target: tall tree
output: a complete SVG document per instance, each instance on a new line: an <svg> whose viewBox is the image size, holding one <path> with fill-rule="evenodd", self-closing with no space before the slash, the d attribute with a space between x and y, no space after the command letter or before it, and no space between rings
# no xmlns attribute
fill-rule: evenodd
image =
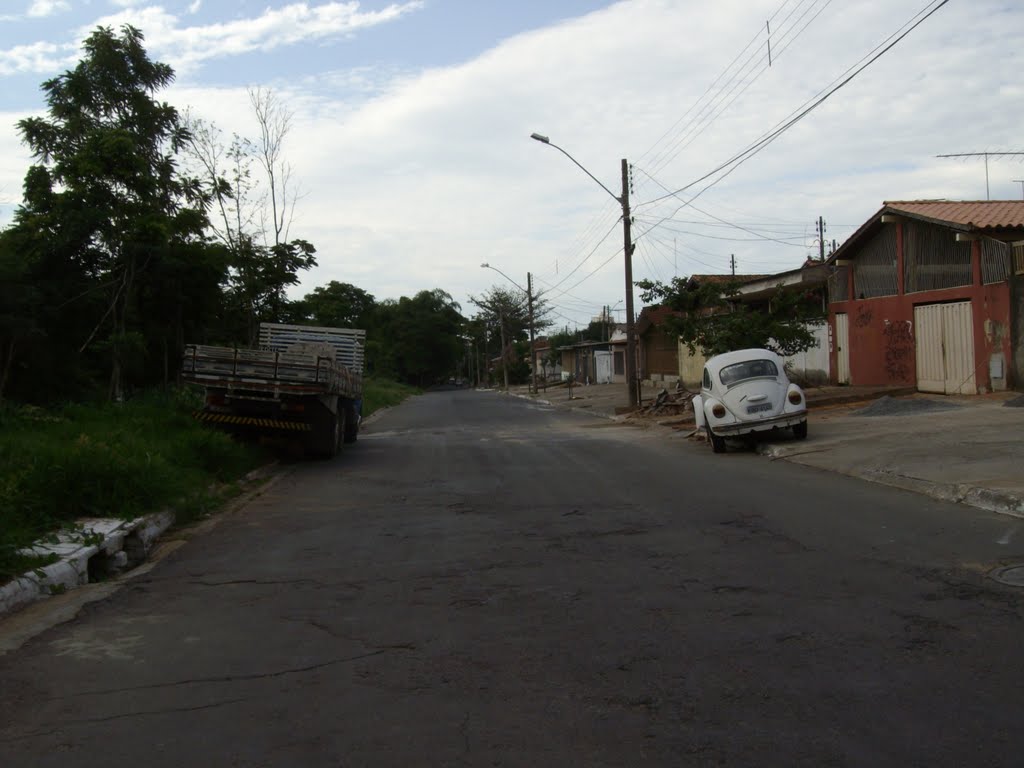
<svg viewBox="0 0 1024 768"><path fill-rule="evenodd" d="M464 324L460 306L448 293L440 289L421 291L411 298L402 297L398 300L385 300L377 305L373 327L367 342L368 367L373 372L390 376L417 386L425 386L445 379L458 368L464 351L462 332Z"/></svg>
<svg viewBox="0 0 1024 768"><path fill-rule="evenodd" d="M285 141L291 129L293 114L272 90L250 89L249 94L259 138L252 140L235 134L227 144L222 131L213 124L193 116L188 119L192 139L188 148L192 161L203 178L216 212L210 227L213 235L229 249L230 267L226 290L225 335L236 338L245 337L250 344L255 342L260 322L290 320L296 308L289 306L285 289L298 283L298 273L316 266L315 249L307 240L290 239L290 229L299 195L294 183L292 169L284 154Z"/></svg>
<svg viewBox="0 0 1024 768"><path fill-rule="evenodd" d="M175 155L190 138L173 107L153 97L172 82L175 73L168 65L150 59L144 47L142 31L126 24L119 32L99 26L83 43L84 56L75 68L43 84L49 116L22 119L17 126L35 161L26 175L23 204L15 214L14 229L21 229L35 249L34 260L44 271L44 279L66 283L66 313L81 309L72 325L79 354L106 356L109 369L108 395L118 399L124 390L126 369L135 372L131 379L146 379L146 342L140 320L147 312L139 298L165 276L168 262L183 247L204 243L207 201L197 183L178 174ZM199 279L209 279L209 271L199 270ZM92 300L99 296L103 301L98 308Z"/></svg>

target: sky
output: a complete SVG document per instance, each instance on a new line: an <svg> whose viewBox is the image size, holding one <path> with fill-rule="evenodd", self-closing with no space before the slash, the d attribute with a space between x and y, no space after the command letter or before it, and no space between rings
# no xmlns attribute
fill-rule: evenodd
<svg viewBox="0 0 1024 768"><path fill-rule="evenodd" d="M177 79L157 97L220 128L225 134L258 135L247 89L270 89L293 115L284 150L301 194L289 234L314 243L319 263L291 293L296 298L332 280L354 284L382 301L440 287L472 315L472 299L498 286L526 288L528 274L557 328L583 326L607 307L623 322L626 291L621 213L622 159L629 161L634 280L728 273L769 274L796 268L819 251L818 220L825 221L825 243L841 243L888 200L940 199L973 200L1024 198L1024 156L939 158L943 154L1024 151L1023 3L1013 0L375 0L345 2L265 0L5 0L0 9L0 227L9 224L32 159L19 137L17 120L47 114L40 84L75 66L85 37L98 26L140 28L150 57L173 66ZM533 132L548 136L551 146L531 139ZM644 302L634 288L637 314Z"/></svg>

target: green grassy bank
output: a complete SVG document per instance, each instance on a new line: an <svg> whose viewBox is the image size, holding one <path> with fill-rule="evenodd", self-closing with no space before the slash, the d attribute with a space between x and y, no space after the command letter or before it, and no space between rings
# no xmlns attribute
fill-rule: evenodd
<svg viewBox="0 0 1024 768"><path fill-rule="evenodd" d="M232 483L271 458L262 448L235 442L228 435L197 423L190 414L200 403L197 392L187 390L142 396L123 404L71 405L46 410L12 405L0 406L0 583L42 563L17 555L17 550L82 517L98 516L131 518L170 507L183 522L216 509L232 492ZM383 407L399 403L417 390L385 380L367 379L364 391L364 417Z"/></svg>

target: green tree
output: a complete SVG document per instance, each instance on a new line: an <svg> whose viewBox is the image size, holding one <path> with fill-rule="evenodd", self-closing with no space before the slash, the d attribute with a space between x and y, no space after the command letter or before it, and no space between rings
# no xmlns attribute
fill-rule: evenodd
<svg viewBox="0 0 1024 768"><path fill-rule="evenodd" d="M331 280L326 286L320 286L295 303L292 309L293 320L299 320L322 326L368 329L373 321L373 315L377 302L371 294L351 284Z"/></svg>
<svg viewBox="0 0 1024 768"><path fill-rule="evenodd" d="M366 352L368 369L373 372L393 377L401 381L421 387L445 380L458 366L464 353L463 329L465 321L461 314L461 308L448 293L440 289L421 291L411 298L402 297L398 300L385 300L377 305L374 321L370 325Z"/></svg>
<svg viewBox="0 0 1024 768"><path fill-rule="evenodd" d="M125 25L118 33L100 26L83 41L84 57L75 68L43 84L49 115L21 120L17 126L36 163L26 173L23 204L16 212L13 226L23 254L32 265L54 310L47 322L50 341L59 337L62 352L86 357L89 364L99 365L101 356L108 370L108 396L119 399L126 385L144 384L167 365L148 360L145 318L150 312L140 298L162 291L161 284L172 272L194 287L196 282L216 285L221 275L215 260L202 257L203 267L193 271L174 262L203 250L207 199L195 181L179 175L175 156L189 138L174 107L154 99L155 93L171 84L174 74L168 65L149 59L139 29ZM189 300L196 292L190 287L164 299L174 305L170 317L183 319Z"/></svg>
<svg viewBox="0 0 1024 768"><path fill-rule="evenodd" d="M820 295L812 291L787 289L780 285L769 301L756 304L739 301L739 281L718 282L676 277L668 284L647 280L638 282L644 301L662 304L680 313L665 320L666 327L680 337L692 354L699 348L706 357L743 348L768 348L786 357L804 351L817 344L810 326L825 321L826 313Z"/></svg>

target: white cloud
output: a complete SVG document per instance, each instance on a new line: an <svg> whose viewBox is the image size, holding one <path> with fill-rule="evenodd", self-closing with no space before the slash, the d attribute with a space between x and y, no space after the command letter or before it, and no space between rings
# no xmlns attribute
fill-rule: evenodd
<svg viewBox="0 0 1024 768"><path fill-rule="evenodd" d="M554 149L529 140L532 130L551 136L616 194L622 157L634 164L635 279L727 270L733 253L740 271L761 272L793 267L815 248L812 224L820 214L828 223L827 237L841 241L888 199L931 197L985 198L985 176L982 162L938 160L935 154L1018 148L1022 88L1014 73L1024 70L1024 54L1014 40L1024 15L1001 0L978 0L969 7L950 3L845 88L695 202L701 210L780 238L797 235L798 247L759 240L686 209L644 236L650 226L681 204L644 205L663 192L644 172L673 190L693 181L749 144L836 78L919 9L919 0L832 2L800 37L776 38L772 66L730 92L740 97L697 134L692 106L759 30L779 0L729 0L703 5L664 0L627 0L586 16L504 40L478 57L448 68L401 70L415 55L409 51L381 51L383 65L312 75L300 82L269 82L296 114L286 152L305 191L292 232L316 244L320 266L305 279L303 291L333 279L354 283L383 299L441 286L463 302L501 279L478 265L486 260L523 283L529 270L542 289L576 273L548 296L562 314L581 322L625 296L617 203ZM246 21L189 29L158 8L132 10L161 61L172 50L183 60L268 45L268 56L294 54L276 47L280 40L316 34L314 9L293 5ZM186 78L165 96L180 107L188 105L226 131L256 135L244 89L213 89ZM1019 163L990 161L993 197L1020 199ZM65 48L24 46L16 58L20 67L66 56ZM356 24L351 4L334 3L334 35ZM0 166L0 192L16 196L25 167L12 176ZM0 73L13 60L0 53ZM9 136L0 131L0 158Z"/></svg>
<svg viewBox="0 0 1024 768"><path fill-rule="evenodd" d="M117 28L128 23L144 31L148 51L156 58L172 65L179 74L185 74L206 61L258 51L269 52L303 42L347 35L396 20L423 7L423 0L411 0L391 4L377 11L361 11L359 2L329 2L316 5L293 3L276 9L268 8L258 16L203 26L182 26L180 18L159 6L136 7L142 0L110 0L124 10L100 18L80 28L74 43L62 44L41 41L0 51L0 76L24 72L49 73L68 62L69 56L54 57L45 54L52 51L79 51L82 40L98 26ZM70 7L62 0L36 0L30 13L45 15ZM191 15L200 9L200 0L196 0L187 9Z"/></svg>
<svg viewBox="0 0 1024 768"><path fill-rule="evenodd" d="M74 62L77 56L78 47L45 42L39 42L28 45L16 46L6 50L0 50L0 76L24 73L50 72L66 66Z"/></svg>
<svg viewBox="0 0 1024 768"><path fill-rule="evenodd" d="M158 57L182 72L189 71L204 61L257 51L269 52L305 41L342 36L394 21L423 7L423 0L409 0L401 3L393 3L377 11L362 11L359 2L330 2L317 5L294 3L278 8L268 8L258 16L203 26L182 27L178 17L157 6L127 10L98 20L90 25L90 30L98 25L117 27L127 23L145 30L147 44Z"/></svg>
<svg viewBox="0 0 1024 768"><path fill-rule="evenodd" d="M71 6L66 0L34 0L28 10L27 15L33 18L42 18L52 16L62 12L69 11Z"/></svg>
<svg viewBox="0 0 1024 768"><path fill-rule="evenodd" d="M196 14L201 8L202 4L202 0L195 0L188 6L188 14L192 15Z"/></svg>

